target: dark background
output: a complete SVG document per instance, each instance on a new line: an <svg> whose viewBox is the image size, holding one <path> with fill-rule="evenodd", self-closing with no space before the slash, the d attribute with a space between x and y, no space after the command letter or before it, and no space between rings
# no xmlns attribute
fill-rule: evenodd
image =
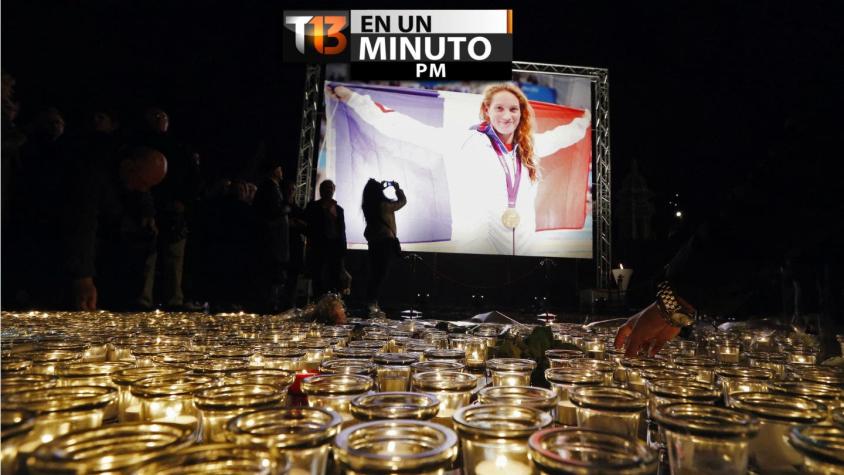
<svg viewBox="0 0 844 475"><path fill-rule="evenodd" d="M790 239L810 239L828 231L825 223L841 220L838 170L842 77L841 7L839 2L549 2L542 5L438 2L416 3L426 8L514 8L514 55L517 60L602 67L610 70L613 184L615 192L634 159L655 194L658 256L616 241L614 261L629 260L646 269L676 243L668 237L677 227L668 198L679 192L685 227L691 228L712 210L756 204L752 212L778 216ZM2 3L2 69L17 78L17 97L23 106L17 123L24 124L41 108L53 105L65 113L68 134L78 130L80 114L92 103L107 104L116 110L125 128L132 125L144 106L158 103L170 112L172 133L200 150L206 176L249 176L261 153L283 160L290 177L295 167L302 107L303 66L282 64L280 41L283 9L411 8L391 2L333 2L109 1L7 0ZM429 255L418 277L425 290L445 301L465 302L476 292L516 305L543 293L543 274L535 259ZM565 308L576 304L576 290L595 282L590 261L559 260L551 276L557 303ZM400 269L393 280L393 295L408 287L409 267ZM362 261L354 256L349 264L357 285L364 281ZM501 291L502 282L523 277L521 285ZM735 201L734 189L745 186L744 201ZM760 231L759 242L778 238ZM433 280L430 267L445 275Z"/></svg>

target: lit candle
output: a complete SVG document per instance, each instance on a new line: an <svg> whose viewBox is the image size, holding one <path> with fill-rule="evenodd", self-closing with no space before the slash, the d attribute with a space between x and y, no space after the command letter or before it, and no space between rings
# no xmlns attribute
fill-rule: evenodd
<svg viewBox="0 0 844 475"><path fill-rule="evenodd" d="M194 426L197 422L197 418L193 416L189 415L179 415L177 416L169 417L165 417L153 420L152 422L159 422L172 423L181 425Z"/></svg>
<svg viewBox="0 0 844 475"><path fill-rule="evenodd" d="M521 462L509 459L504 455L499 455L493 460L483 460L475 466L475 475L530 475L531 471L530 467Z"/></svg>
<svg viewBox="0 0 844 475"><path fill-rule="evenodd" d="M141 404L137 401L133 403L125 410L124 419L122 422L137 422L141 421L140 413L141 413Z"/></svg>
<svg viewBox="0 0 844 475"><path fill-rule="evenodd" d="M629 284L630 278L632 277L633 271L632 269L624 269L623 264L619 264L620 268L612 270L612 275L618 287L621 292L626 292Z"/></svg>
<svg viewBox="0 0 844 475"><path fill-rule="evenodd" d="M735 364L739 362L740 356L740 350L739 346L725 343L719 347L719 356L718 358L719 362L729 364Z"/></svg>

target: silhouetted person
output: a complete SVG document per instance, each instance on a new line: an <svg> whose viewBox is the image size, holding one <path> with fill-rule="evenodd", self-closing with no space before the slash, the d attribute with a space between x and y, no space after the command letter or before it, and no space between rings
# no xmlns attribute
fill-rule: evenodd
<svg viewBox="0 0 844 475"><path fill-rule="evenodd" d="M65 123L61 113L54 108L49 108L37 114L28 140L20 150L20 173L14 178L16 198L15 211L20 218L13 232L19 234L12 240L17 240L15 253L21 260L22 265L14 278L21 283L20 300L34 306L51 307L58 303L55 299L56 289L62 286L55 272L44 272L61 259L60 249L55 245L55 237L58 233L67 176L72 168L64 137Z"/></svg>
<svg viewBox="0 0 844 475"><path fill-rule="evenodd" d="M178 143L170 134L170 118L166 111L158 107L150 107L145 111L144 118L145 133L142 135L140 144L159 150L167 157L169 167L167 177L152 190L155 202L160 233L158 240L162 296L164 305L174 309L184 308L186 304L182 288L185 253L188 237L188 221L186 215L199 193L200 181L197 163L182 144ZM147 306L152 306L153 302L146 302Z"/></svg>
<svg viewBox="0 0 844 475"><path fill-rule="evenodd" d="M278 312L285 303L284 292L286 267L289 260L289 227L288 216L290 208L284 199L281 187L283 178L283 170L280 164L272 163L267 168L266 176L258 187L253 204L259 225L259 256L262 269L259 279L265 310L272 312Z"/></svg>
<svg viewBox="0 0 844 475"><path fill-rule="evenodd" d="M73 182L72 192L68 195L67 206L63 222L63 235L67 240L67 255L64 265L72 280L73 307L84 310L96 309L100 299L106 308L124 309L133 307L144 292L148 291L144 271L157 234L154 204L149 190L166 176L168 163L164 155L152 148L140 147L132 150L114 166L106 170L88 167Z"/></svg>
<svg viewBox="0 0 844 475"><path fill-rule="evenodd" d="M206 283L208 297L216 311L234 311L243 310L244 306L254 295L255 276L260 272L256 249L258 245L258 224L252 204L253 196L247 182L222 180L218 185L219 193L214 193L207 201L203 221L205 225L202 231L205 236L206 246L204 279Z"/></svg>
<svg viewBox="0 0 844 475"><path fill-rule="evenodd" d="M0 155L2 162L0 193L2 193L2 227L3 233L1 241L2 245L2 275L6 276L2 281L2 308L10 308L24 304L26 283L21 279L23 269L27 266L24 257L20 251L22 244L27 238L23 230L23 224L26 214L23 208L25 202L22 198L24 187L21 154L22 149L27 140L27 136L15 123L20 107L15 98L14 88L16 81L11 75L4 72L2 76L2 144L2 151Z"/></svg>
<svg viewBox="0 0 844 475"><path fill-rule="evenodd" d="M366 223L364 235L368 243L368 251L370 266L370 274L367 289L367 300L370 311L378 311L378 301L380 297L381 288L389 270L390 265L395 258L399 257L401 252L400 243L397 237L397 229L394 213L406 205L407 199L397 182L379 182L373 179L369 179L363 190L362 207ZM395 189L397 200L392 200L384 195L384 189L391 186Z"/></svg>
<svg viewBox="0 0 844 475"><path fill-rule="evenodd" d="M335 184L330 180L324 180L319 187L320 199L313 201L307 205L305 212L307 227L307 255L315 293L319 295L332 290L339 290L342 267L342 262L347 247L344 211L333 198L335 190Z"/></svg>
<svg viewBox="0 0 844 475"><path fill-rule="evenodd" d="M288 179L283 181L282 190L284 195L285 203L290 207L290 212L288 216L289 226L289 243L290 257L287 268L286 294L290 305L297 306L296 298L298 278L304 267L304 260L305 234L307 227L305 219L304 210L295 202L295 191L296 185L294 181Z"/></svg>

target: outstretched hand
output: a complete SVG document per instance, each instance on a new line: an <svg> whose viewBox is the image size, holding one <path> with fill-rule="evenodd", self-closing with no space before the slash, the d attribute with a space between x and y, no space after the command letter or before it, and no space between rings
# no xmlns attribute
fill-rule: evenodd
<svg viewBox="0 0 844 475"><path fill-rule="evenodd" d="M615 349L626 348L625 356L630 357L636 356L643 352L650 356L655 355L669 341L679 334L680 328L669 325L660 313L661 311L655 302L630 318L619 328L615 340Z"/></svg>
<svg viewBox="0 0 844 475"><path fill-rule="evenodd" d="M84 277L73 281L73 291L74 305L77 310L89 311L96 310L97 306L97 290L94 284L92 277Z"/></svg>
<svg viewBox="0 0 844 475"><path fill-rule="evenodd" d="M328 95L339 101L344 102L348 101L352 94L352 91L348 88L344 86L338 86L334 87L326 86L325 90L327 95Z"/></svg>

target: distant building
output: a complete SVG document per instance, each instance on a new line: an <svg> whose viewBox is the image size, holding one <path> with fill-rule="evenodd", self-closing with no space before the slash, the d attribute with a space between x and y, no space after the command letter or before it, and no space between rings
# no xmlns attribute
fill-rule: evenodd
<svg viewBox="0 0 844 475"><path fill-rule="evenodd" d="M655 212L653 201L654 194L648 187L644 177L639 171L637 161L634 160L630 171L623 180L621 188L617 195L617 201L614 213L617 220L617 228L618 237L625 241L651 240L655 238L653 226L653 219Z"/></svg>

